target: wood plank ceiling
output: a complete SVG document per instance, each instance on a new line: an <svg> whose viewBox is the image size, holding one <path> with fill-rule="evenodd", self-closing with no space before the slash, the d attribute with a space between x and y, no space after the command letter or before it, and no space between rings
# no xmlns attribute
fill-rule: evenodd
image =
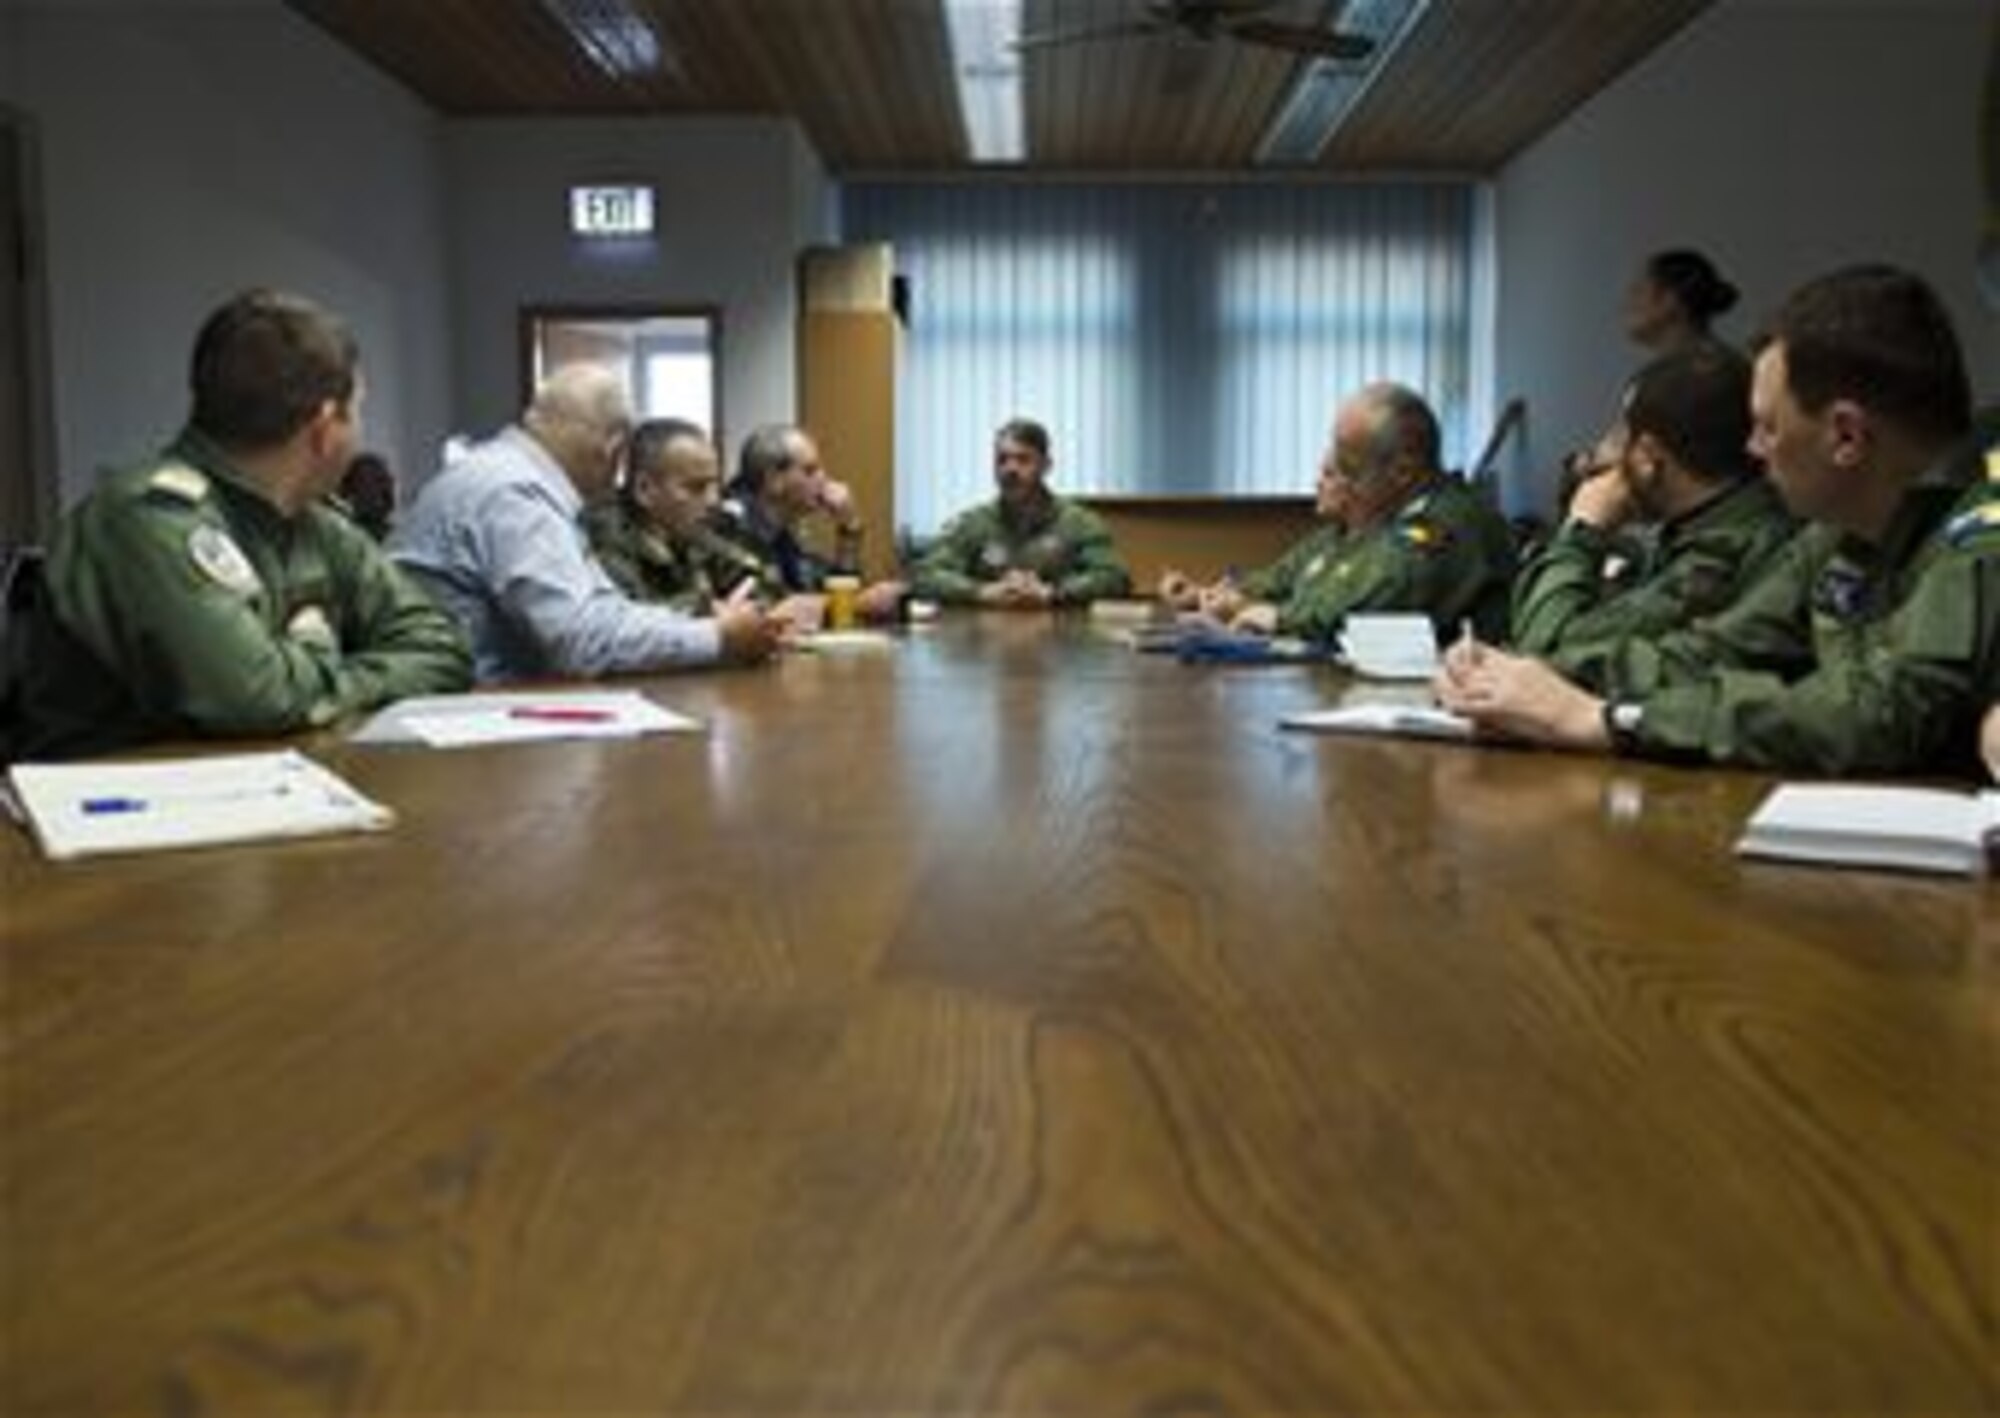
<svg viewBox="0 0 2000 1418"><path fill-rule="evenodd" d="M795 117L829 169L838 175L945 172L970 168L940 0L286 0L290 4L447 115L759 114ZM1712 0L1434 0L1320 159L1323 172L1490 172L1704 10ZM1216 173L1254 169L1257 144L1301 68L1297 56L1223 37L1145 36L1030 51L1024 70L1030 172ZM1030 32L1128 20L1144 12L1144 0L1027 0L1023 27ZM1311 23L1339 12L1328 0L1272 0L1271 16Z"/></svg>

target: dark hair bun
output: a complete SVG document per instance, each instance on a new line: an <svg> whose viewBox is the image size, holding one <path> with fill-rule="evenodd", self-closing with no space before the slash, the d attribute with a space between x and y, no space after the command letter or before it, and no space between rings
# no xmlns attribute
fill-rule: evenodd
<svg viewBox="0 0 2000 1418"><path fill-rule="evenodd" d="M1647 263L1647 275L1658 286L1672 293L1694 321L1703 325L1734 307L1740 298L1737 288L1722 276L1711 260L1700 252L1690 249L1675 249L1655 253Z"/></svg>

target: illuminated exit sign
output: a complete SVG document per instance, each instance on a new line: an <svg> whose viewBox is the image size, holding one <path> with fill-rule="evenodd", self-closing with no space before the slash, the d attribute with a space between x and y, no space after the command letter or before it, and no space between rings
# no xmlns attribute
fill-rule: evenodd
<svg viewBox="0 0 2000 1418"><path fill-rule="evenodd" d="M654 229L654 189L649 186L595 186L571 188L570 193L570 226L573 234L587 237L651 235Z"/></svg>

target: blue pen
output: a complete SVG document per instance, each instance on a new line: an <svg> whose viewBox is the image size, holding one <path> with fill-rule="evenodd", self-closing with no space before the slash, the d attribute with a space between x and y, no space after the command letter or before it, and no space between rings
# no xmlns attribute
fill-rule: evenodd
<svg viewBox="0 0 2000 1418"><path fill-rule="evenodd" d="M88 815L96 815L144 811L147 805L143 800L126 797L87 798L81 802L81 811Z"/></svg>

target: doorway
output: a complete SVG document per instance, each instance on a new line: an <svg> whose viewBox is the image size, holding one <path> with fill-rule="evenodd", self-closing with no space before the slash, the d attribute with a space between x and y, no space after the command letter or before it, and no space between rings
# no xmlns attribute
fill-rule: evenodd
<svg viewBox="0 0 2000 1418"><path fill-rule="evenodd" d="M31 121L23 112L0 104L0 565L17 548L45 543L52 531L60 502L53 447L37 137Z"/></svg>
<svg viewBox="0 0 2000 1418"><path fill-rule="evenodd" d="M523 407L542 380L558 369L577 363L597 363L624 375L637 419L678 418L701 425L719 442L722 436L720 382L721 334L719 309L709 308L530 306L521 310Z"/></svg>

